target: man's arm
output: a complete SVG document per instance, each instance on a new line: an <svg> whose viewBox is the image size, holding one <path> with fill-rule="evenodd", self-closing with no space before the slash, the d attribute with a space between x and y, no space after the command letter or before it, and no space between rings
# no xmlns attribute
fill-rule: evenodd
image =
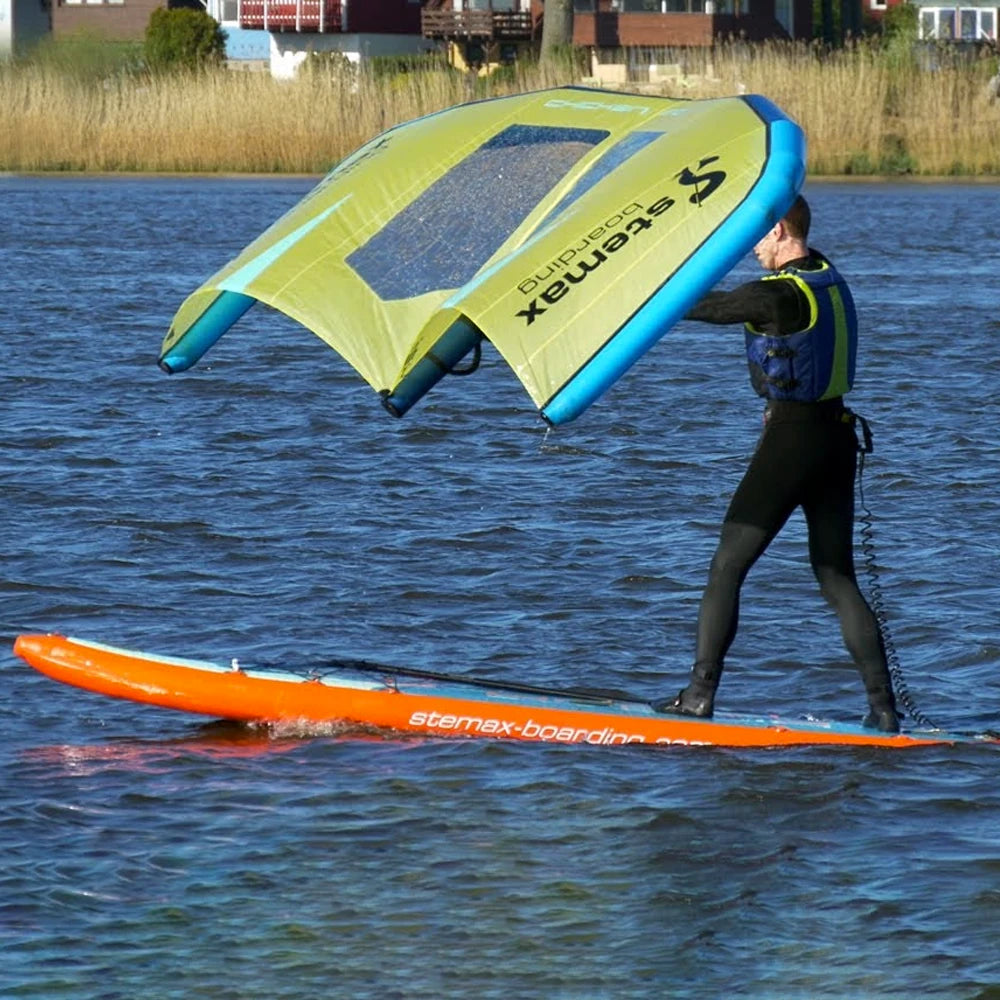
<svg viewBox="0 0 1000 1000"><path fill-rule="evenodd" d="M808 326L808 304L794 282L783 280L750 281L730 291L711 291L686 314L686 319L718 324L750 323L757 329L773 334L787 334Z"/></svg>

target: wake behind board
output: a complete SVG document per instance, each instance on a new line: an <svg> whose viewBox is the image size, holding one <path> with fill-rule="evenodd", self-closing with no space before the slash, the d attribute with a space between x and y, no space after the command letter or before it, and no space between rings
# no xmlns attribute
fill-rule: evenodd
<svg viewBox="0 0 1000 1000"><path fill-rule="evenodd" d="M321 724L339 722L390 731L439 737L485 738L611 746L632 744L767 747L802 745L836 745L902 748L1000 740L932 731L888 735L854 725L719 713L711 721L657 713L644 701L594 693L556 691L434 675L420 677L389 667L364 670L348 666L311 677L287 671L245 669L237 665L155 655L57 635L19 635L13 651L41 673L67 684L112 697L230 720L258 723Z"/></svg>

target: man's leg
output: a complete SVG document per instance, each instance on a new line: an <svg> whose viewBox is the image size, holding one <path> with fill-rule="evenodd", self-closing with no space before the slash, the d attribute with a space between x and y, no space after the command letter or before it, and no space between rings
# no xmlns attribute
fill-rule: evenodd
<svg viewBox="0 0 1000 1000"><path fill-rule="evenodd" d="M727 521L723 526L719 543L710 565L708 582L701 599L698 618L695 662L688 685L676 696L654 704L654 708L659 711L710 717L714 707L714 696L722 675L725 656L736 635L738 624L740 590L748 572L770 543L773 534L758 527Z"/></svg>
<svg viewBox="0 0 1000 1000"><path fill-rule="evenodd" d="M853 474L848 489L842 484L823 493L816 501L803 504L809 532L810 559L823 596L838 615L844 644L861 674L870 708L864 725L890 732L899 731L899 720L882 636L876 617L858 587L853 559Z"/></svg>
<svg viewBox="0 0 1000 1000"><path fill-rule="evenodd" d="M688 685L677 696L653 703L655 710L710 717L714 707L714 696L722 674L725 656L735 637L738 625L740 589L749 571L785 523L797 505L801 474L798 462L789 460L789 449L798 445L799 432L793 428L770 425L765 427L749 466L732 498L725 517L718 546L711 562L708 582L700 604L694 665Z"/></svg>

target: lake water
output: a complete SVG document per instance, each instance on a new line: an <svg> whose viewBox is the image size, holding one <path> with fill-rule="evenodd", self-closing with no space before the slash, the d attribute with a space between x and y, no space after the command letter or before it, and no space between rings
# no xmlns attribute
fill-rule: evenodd
<svg viewBox="0 0 1000 1000"><path fill-rule="evenodd" d="M165 377L154 362L179 301L313 186L305 180L0 178L0 344L3 350L0 553L2 780L0 791L0 997L81 1000L423 998L1000 998L1000 753L986 745L912 751L626 749L257 732L77 692L37 675L9 652L18 632L57 631L124 646L252 664L315 664L337 655L546 684L624 687L648 698L676 692L689 668L697 604L721 516L755 442L761 411L747 384L739 331L688 324L675 329L578 422L547 432L510 370L489 350L476 376L445 381L400 422L384 414L373 391L318 339L268 309L254 309L190 374ZM917 707L944 728L980 731L1000 718L1000 500L999 186L813 183L814 239L851 278L864 327L859 382L851 404L872 422L877 443L863 482L875 532L877 578L906 683ZM803 521L796 516L746 582L741 628L718 699L720 707L859 720L862 688L808 570ZM749 258L731 280L758 273Z"/></svg>

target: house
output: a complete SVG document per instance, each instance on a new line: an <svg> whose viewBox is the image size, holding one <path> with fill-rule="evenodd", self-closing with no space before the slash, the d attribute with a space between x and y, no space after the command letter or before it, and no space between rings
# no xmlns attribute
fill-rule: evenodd
<svg viewBox="0 0 1000 1000"><path fill-rule="evenodd" d="M720 40L811 39L813 32L813 0L574 0L573 44L590 51L592 76L605 82L621 83L646 78L657 70L649 61L655 51L709 48ZM518 46L539 41L544 10L543 0L426 0L421 25L425 36L446 42L462 57L454 61L509 61ZM860 31L860 0L841 0L845 10L856 11ZM834 0L822 0L828 7Z"/></svg>
<svg viewBox="0 0 1000 1000"><path fill-rule="evenodd" d="M0 55L18 42L51 29L56 36L82 31L117 39L141 39L153 9L165 5L201 4L227 31L227 53L232 63L268 65L275 76L290 77L311 52L338 52L355 63L374 56L424 52L446 45L465 64L513 60L520 49L540 42L544 0L0 0ZM833 38L834 13L840 33L860 34L863 17L878 19L888 7L905 0L816 0L818 24L814 26L813 0L575 0L573 44L590 49L592 63L631 80L651 50L705 48L721 40L811 39L817 26L821 37ZM921 39L997 42L998 0L911 0L918 8Z"/></svg>
<svg viewBox="0 0 1000 1000"><path fill-rule="evenodd" d="M269 64L274 76L291 77L310 52L337 52L354 62L377 55L415 53L437 47L420 32L420 0L200 0L52 0L52 31L55 36L84 32L112 39L142 40L152 11L161 6L199 6L213 16L227 33L227 55L232 62ZM28 2L29 0L0 0L0 4ZM50 0L30 0L36 4Z"/></svg>
<svg viewBox="0 0 1000 1000"><path fill-rule="evenodd" d="M880 21L889 9L908 3L917 9L918 37L921 41L952 41L962 43L992 44L995 48L998 41L998 18L1000 14L1000 4L995 0L961 0L949 4L946 0L862 0L864 17L872 21Z"/></svg>
<svg viewBox="0 0 1000 1000"><path fill-rule="evenodd" d="M152 11L165 5L164 0L52 0L52 35L58 37L82 32L117 41L142 39Z"/></svg>
<svg viewBox="0 0 1000 1000"><path fill-rule="evenodd" d="M447 45L450 63L463 68L512 62L521 50L539 42L543 9L540 2L529 0L426 0L421 11L421 30L424 37Z"/></svg>
<svg viewBox="0 0 1000 1000"><path fill-rule="evenodd" d="M899 5L907 0L862 0L862 17L876 23L881 21L885 13L890 7Z"/></svg>
<svg viewBox="0 0 1000 1000"><path fill-rule="evenodd" d="M254 34L266 41L271 72L276 77L291 78L310 53L338 53L355 63L377 56L414 54L437 48L435 43L423 37L420 30L420 0L207 0L207 10L231 36L238 31L246 44ZM227 40L227 53L231 53L231 44Z"/></svg>
<svg viewBox="0 0 1000 1000"><path fill-rule="evenodd" d="M810 39L813 31L812 0L577 0L574 24L574 44L601 48L707 47L719 40L737 38L749 41L762 41L770 39Z"/></svg>
<svg viewBox="0 0 1000 1000"><path fill-rule="evenodd" d="M0 59L9 57L38 41L49 33L50 27L50 14L48 0L0 0Z"/></svg>

